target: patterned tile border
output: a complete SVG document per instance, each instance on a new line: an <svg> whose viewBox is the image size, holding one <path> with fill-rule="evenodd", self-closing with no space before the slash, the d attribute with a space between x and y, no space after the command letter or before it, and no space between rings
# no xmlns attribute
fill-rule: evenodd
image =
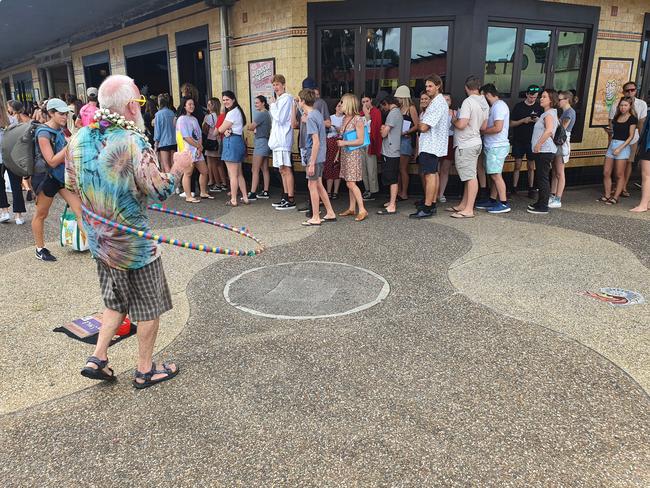
<svg viewBox="0 0 650 488"><path fill-rule="evenodd" d="M598 30L597 40L609 40L625 42L633 42L637 43L642 41L642 33L635 33L619 31L607 30Z"/></svg>

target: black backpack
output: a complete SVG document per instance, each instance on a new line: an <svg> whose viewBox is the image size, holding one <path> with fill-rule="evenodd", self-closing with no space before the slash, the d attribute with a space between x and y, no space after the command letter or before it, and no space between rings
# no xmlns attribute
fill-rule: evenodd
<svg viewBox="0 0 650 488"><path fill-rule="evenodd" d="M565 129L561 122L560 121L553 137L553 142L556 146L560 146L564 145L567 140L567 134Z"/></svg>

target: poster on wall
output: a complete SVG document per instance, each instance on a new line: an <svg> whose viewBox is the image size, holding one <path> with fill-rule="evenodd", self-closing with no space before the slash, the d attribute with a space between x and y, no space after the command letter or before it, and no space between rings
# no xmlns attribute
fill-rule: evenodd
<svg viewBox="0 0 650 488"><path fill-rule="evenodd" d="M261 95L265 96L270 103L273 96L272 79L275 74L275 58L258 60L248 62L249 76L249 86L250 100L251 120L255 114L254 104L254 100L257 96Z"/></svg>
<svg viewBox="0 0 650 488"><path fill-rule="evenodd" d="M595 94L593 100L590 127L608 127L610 111L622 96L622 88L625 83L631 79L634 60L626 58L599 58L596 76Z"/></svg>

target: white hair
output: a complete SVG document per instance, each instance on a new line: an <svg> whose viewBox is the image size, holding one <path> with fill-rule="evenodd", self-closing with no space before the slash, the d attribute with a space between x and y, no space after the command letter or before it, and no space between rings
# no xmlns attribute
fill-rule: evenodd
<svg viewBox="0 0 650 488"><path fill-rule="evenodd" d="M125 112L127 104L135 97L134 86L134 80L126 75L111 75L105 79L98 89L98 101L101 108L110 110L123 115Z"/></svg>

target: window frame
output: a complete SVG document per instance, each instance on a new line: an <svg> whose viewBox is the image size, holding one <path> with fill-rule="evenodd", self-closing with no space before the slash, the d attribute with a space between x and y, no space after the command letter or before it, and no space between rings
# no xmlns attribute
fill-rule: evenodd
<svg viewBox="0 0 650 488"><path fill-rule="evenodd" d="M448 91L448 86L452 86L452 66L454 23L453 19L445 17L440 19L412 20L408 19L396 21L331 22L315 25L316 39L315 45L316 51L316 69L318 86L322 86L322 34L323 30L349 29L355 32L354 66L355 64L354 93L361 95L365 90L367 62L365 41L368 29L400 28L400 62L398 70L399 76L398 85L405 85L410 86L410 79L412 31L413 27L447 27L447 64L445 86L445 90Z"/></svg>
<svg viewBox="0 0 650 488"><path fill-rule="evenodd" d="M578 78L576 94L579 100L576 112L578 116L572 134L572 142L582 142L587 107L584 102L589 92L587 71L590 58L592 33L590 28L585 26L571 23L549 23L496 19L488 18L487 27L517 28L516 40L513 63L513 69L510 90L511 96L503 99L511 108L522 99L521 94L518 90L521 78L522 57L526 30L546 30L551 32L545 77L545 83L543 87L553 88L555 80L555 69L557 58L558 41L560 32L580 32L584 34L584 45ZM485 44L487 56L487 31Z"/></svg>
<svg viewBox="0 0 650 488"><path fill-rule="evenodd" d="M644 21L641 39L641 43L639 52L636 82L638 87L639 93L644 100L646 95L650 97L650 13L646 13L644 17ZM641 61L644 54L646 58L644 70L641 66ZM647 40L647 44L645 47L645 54L644 51L644 44Z"/></svg>

